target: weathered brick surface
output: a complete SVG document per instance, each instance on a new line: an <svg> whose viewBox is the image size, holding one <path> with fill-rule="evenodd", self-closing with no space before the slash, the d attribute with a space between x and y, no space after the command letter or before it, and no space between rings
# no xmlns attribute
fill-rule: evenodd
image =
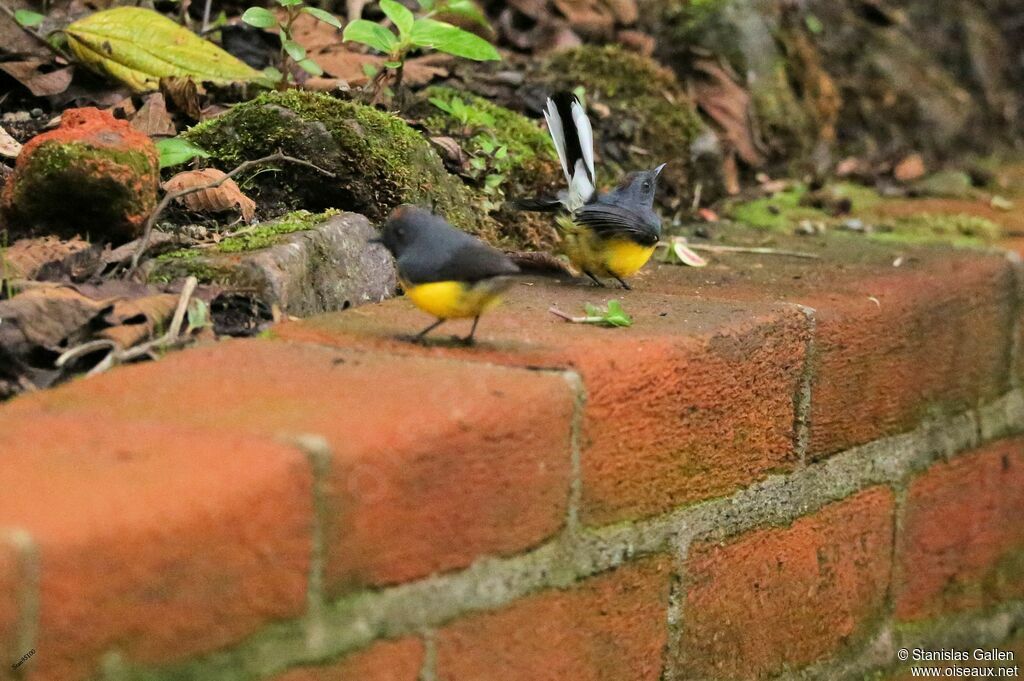
<svg viewBox="0 0 1024 681"><path fill-rule="evenodd" d="M570 427L574 403L568 384L560 375L416 358L409 358L267 341L226 342L172 356L158 363L131 367L11 404L8 413L45 409L97 414L124 419L161 418L276 436L312 432L326 437L335 455L328 484L327 581L333 594L349 586L399 582L466 565L482 554L509 554L534 546L563 527L570 485ZM181 395L188 395L188 409L180 409Z"/></svg>
<svg viewBox="0 0 1024 681"><path fill-rule="evenodd" d="M679 651L675 651L681 678L747 679L768 677L787 667L798 667L831 656L880 616L889 583L893 525L893 494L886 488L872 488L793 522L791 527L756 530L724 543L710 541L691 546L684 572L683 632Z"/></svg>
<svg viewBox="0 0 1024 681"><path fill-rule="evenodd" d="M1013 439L988 446L977 452L935 466L912 482L908 491L899 546L896 598L896 616L903 620L915 620L947 613L986 606L1002 600L1024 597L1024 439Z"/></svg>
<svg viewBox="0 0 1024 681"><path fill-rule="evenodd" d="M670 560L663 556L643 560L578 584L566 591L549 591L524 598L501 610L465 617L439 631L437 637L437 681L528 681L566 679L577 681L656 681L660 678L667 635L667 612L670 581Z"/></svg>
<svg viewBox="0 0 1024 681"><path fill-rule="evenodd" d="M281 337L342 345L360 344L395 352L459 357L500 364L572 367L580 372L587 390L582 461L583 491L582 520L594 525L650 515L690 502L726 494L774 472L789 470L798 462L793 440L794 402L803 366L807 329L806 318L791 306L719 303L635 291L629 294L577 285L556 285L539 281L520 284L509 295L506 307L486 317L480 325L480 346L469 350L437 346L422 350L392 339L429 320L404 300L283 326L277 332ZM606 329L566 323L546 312L551 304L569 313L581 313L585 302L598 303L620 298L636 322L632 328Z"/></svg>
<svg viewBox="0 0 1024 681"><path fill-rule="evenodd" d="M402 639L397 641L388 641L376 643L367 649L349 655L340 660L327 663L322 665L297 668L275 677L272 681L419 681L424 655L424 648L420 639Z"/></svg>
<svg viewBox="0 0 1024 681"><path fill-rule="evenodd" d="M1015 300L1012 266L1003 255L871 244L859 238L821 241L779 237L778 247L821 253L821 261L749 256L703 270L660 265L650 278L650 286L659 291L728 300L787 301L814 308L816 320L813 397L810 424L809 460L816 460L869 441L911 429L927 415L957 413L1003 394L1009 387L1009 363ZM904 258L899 269L892 266L897 256Z"/></svg>
<svg viewBox="0 0 1024 681"><path fill-rule="evenodd" d="M40 566L40 616L36 656L26 666L30 679L71 681L92 677L100 655L113 647L140 663L159 663L209 651L236 641L274 620L298 617L304 610L311 549L312 479L305 458L298 451L270 441L192 428L120 421L95 416L31 415L0 411L0 427L5 443L0 469L5 491L0 497L0 526L18 525L31 533L38 547Z"/></svg>

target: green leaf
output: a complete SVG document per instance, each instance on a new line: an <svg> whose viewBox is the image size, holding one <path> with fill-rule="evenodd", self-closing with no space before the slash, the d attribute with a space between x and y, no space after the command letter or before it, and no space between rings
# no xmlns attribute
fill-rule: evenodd
<svg viewBox="0 0 1024 681"><path fill-rule="evenodd" d="M420 19L415 22L410 36L413 44L419 47L429 47L456 56L478 61L500 60L500 56L495 47L485 40L475 35L450 24L430 19Z"/></svg>
<svg viewBox="0 0 1024 681"><path fill-rule="evenodd" d="M815 14L808 14L805 19L805 23L808 29L812 34L817 35L821 34L824 30L824 26L821 20Z"/></svg>
<svg viewBox="0 0 1024 681"><path fill-rule="evenodd" d="M36 26L42 23L45 19L45 15L28 10L20 9L15 11L14 16L15 20L20 26L28 28Z"/></svg>
<svg viewBox="0 0 1024 681"><path fill-rule="evenodd" d="M267 9L260 7L250 7L242 15L241 20L245 23L258 28L267 28L275 26L277 22L275 15Z"/></svg>
<svg viewBox="0 0 1024 681"><path fill-rule="evenodd" d="M380 8L385 14L395 25L399 32L400 37L404 38L409 35L413 27L415 21L415 17L409 9L395 0L380 0Z"/></svg>
<svg viewBox="0 0 1024 681"><path fill-rule="evenodd" d="M495 152L495 158L499 160L506 158L508 153L508 150L506 146L500 146Z"/></svg>
<svg viewBox="0 0 1024 681"><path fill-rule="evenodd" d="M297 61L298 66L308 73L313 76L318 77L323 75L323 70L316 62L307 58Z"/></svg>
<svg viewBox="0 0 1024 681"><path fill-rule="evenodd" d="M282 45L285 51L294 61L299 62L306 58L306 52L305 48L293 40L282 38Z"/></svg>
<svg viewBox="0 0 1024 681"><path fill-rule="evenodd" d="M301 5L303 2L303 0L276 0L277 3L283 7L288 7Z"/></svg>
<svg viewBox="0 0 1024 681"><path fill-rule="evenodd" d="M345 28L343 34L343 41L361 43L386 54L390 54L398 43L398 39L391 31L376 23L361 19L357 19L349 23Z"/></svg>
<svg viewBox="0 0 1024 681"><path fill-rule="evenodd" d="M160 156L159 163L161 169L184 164L196 158L207 158L211 155L203 149L180 137L161 139L155 143Z"/></svg>
<svg viewBox="0 0 1024 681"><path fill-rule="evenodd" d="M198 298L193 298L190 302L187 308L187 316L188 332L204 328L210 325L210 320L209 309L206 302Z"/></svg>
<svg viewBox="0 0 1024 681"><path fill-rule="evenodd" d="M437 97L430 97L428 101L434 105L434 106L443 111L450 114L453 114L453 109L448 103L441 99Z"/></svg>
<svg viewBox="0 0 1024 681"><path fill-rule="evenodd" d="M183 77L191 76L196 82L209 81L222 84L236 82L255 82L261 79L260 73L215 45L155 11L138 7L117 7L94 13L67 26L64 30L69 49L81 64L101 74L112 78L139 92L158 89L160 78L172 76Z"/></svg>
<svg viewBox="0 0 1024 681"><path fill-rule="evenodd" d="M313 7L303 7L301 11L310 15L321 21L338 29L342 29L342 25L339 19L327 11Z"/></svg>
<svg viewBox="0 0 1024 681"><path fill-rule="evenodd" d="M371 79L375 77L380 70L373 64L369 63L364 63L362 66L362 71L364 75Z"/></svg>
<svg viewBox="0 0 1024 681"><path fill-rule="evenodd" d="M608 302L607 311L605 318L606 322L614 326L627 327L632 324L632 319L625 312L620 303L616 299Z"/></svg>
<svg viewBox="0 0 1024 681"><path fill-rule="evenodd" d="M387 68L393 69L397 69L398 67L402 66L402 61L385 61L382 65Z"/></svg>
<svg viewBox="0 0 1024 681"><path fill-rule="evenodd" d="M494 188L500 185L504 180L505 176L501 174L492 174L485 177L484 183L485 187L490 188Z"/></svg>
<svg viewBox="0 0 1024 681"><path fill-rule="evenodd" d="M434 0L418 0L419 7L426 12L431 12L434 8L436 4Z"/></svg>

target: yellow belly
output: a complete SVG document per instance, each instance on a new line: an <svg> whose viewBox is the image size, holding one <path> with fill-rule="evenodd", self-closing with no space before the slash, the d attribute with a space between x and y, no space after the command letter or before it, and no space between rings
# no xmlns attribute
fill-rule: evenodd
<svg viewBox="0 0 1024 681"><path fill-rule="evenodd" d="M580 228L573 223L566 224L561 221L563 242L562 249L576 267L598 276L629 277L643 267L654 253L655 247L642 245L628 239L620 238L604 238L589 229Z"/></svg>
<svg viewBox="0 0 1024 681"><path fill-rule="evenodd" d="M455 281L446 281L415 285L401 281L406 296L421 310L441 319L476 317L500 303L500 295L510 282L494 280L487 280L471 284Z"/></svg>

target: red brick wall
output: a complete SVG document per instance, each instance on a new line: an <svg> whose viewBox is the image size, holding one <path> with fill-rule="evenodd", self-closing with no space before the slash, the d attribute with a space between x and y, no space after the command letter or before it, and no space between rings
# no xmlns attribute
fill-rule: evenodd
<svg viewBox="0 0 1024 681"><path fill-rule="evenodd" d="M1015 369L1021 317L1012 263L998 254L920 249L896 271L889 251L868 249L801 263L769 259L748 268L653 267L625 301L637 324L628 330L568 325L546 314L550 304L571 311L611 292L536 282L513 289L507 309L483 320L479 347L412 346L393 339L424 321L405 301L283 325L269 338L210 345L15 400L0 409L0 677L43 681L263 681L519 681L665 681L764 678L798 672L809 678L861 678L864 673L905 673L894 652L902 645L998 645L1024 627L1024 402ZM323 439L323 453L298 444L304 433ZM37 652L16 671L11 666L30 650Z"/></svg>

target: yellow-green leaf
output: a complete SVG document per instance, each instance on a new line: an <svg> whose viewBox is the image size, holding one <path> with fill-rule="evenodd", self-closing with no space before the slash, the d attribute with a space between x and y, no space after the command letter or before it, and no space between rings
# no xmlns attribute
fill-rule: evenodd
<svg viewBox="0 0 1024 681"><path fill-rule="evenodd" d="M192 76L195 80L219 83L257 81L261 74L215 45L155 11L136 7L118 7L95 13L71 24L65 30L69 47L78 60L95 71L110 76L137 91L157 89L160 77L177 76Z"/></svg>

